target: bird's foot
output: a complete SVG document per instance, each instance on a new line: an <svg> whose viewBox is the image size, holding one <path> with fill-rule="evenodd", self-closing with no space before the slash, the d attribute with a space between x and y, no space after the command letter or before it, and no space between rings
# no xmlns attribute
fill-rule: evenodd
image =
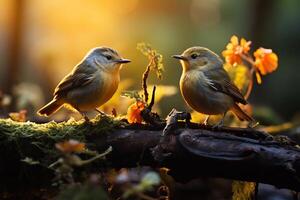
<svg viewBox="0 0 300 200"><path fill-rule="evenodd" d="M89 122L90 121L88 117L86 116L84 116L84 120L87 122Z"/></svg>
<svg viewBox="0 0 300 200"><path fill-rule="evenodd" d="M87 125L91 125L92 123L92 121L88 118L84 118L84 124Z"/></svg>
<svg viewBox="0 0 300 200"><path fill-rule="evenodd" d="M215 130L219 130L224 126L224 122L223 119L221 120L216 124L212 126L212 129Z"/></svg>
<svg viewBox="0 0 300 200"><path fill-rule="evenodd" d="M253 121L249 122L250 123L246 126L249 128L254 128L258 126L259 124L260 123L256 121Z"/></svg>
<svg viewBox="0 0 300 200"><path fill-rule="evenodd" d="M86 112L82 111L78 108L73 107L80 113L80 114L84 119L84 123L90 123L90 121L87 115L86 116Z"/></svg>
<svg viewBox="0 0 300 200"><path fill-rule="evenodd" d="M217 125L213 125L212 128L214 130L220 130L223 126L223 124L215 124Z"/></svg>
<svg viewBox="0 0 300 200"><path fill-rule="evenodd" d="M90 120L85 113L81 113L82 117L83 115L84 120L84 124L89 124L92 122Z"/></svg>
<svg viewBox="0 0 300 200"><path fill-rule="evenodd" d="M202 124L206 126L208 125L208 120L209 122L210 115L206 116L206 117Z"/></svg>

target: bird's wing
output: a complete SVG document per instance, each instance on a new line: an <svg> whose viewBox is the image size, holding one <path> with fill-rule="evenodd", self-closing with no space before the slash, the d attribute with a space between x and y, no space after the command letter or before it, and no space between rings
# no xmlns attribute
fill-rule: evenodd
<svg viewBox="0 0 300 200"><path fill-rule="evenodd" d="M242 94L235 84L230 80L230 78L227 73L223 68L218 68L220 69L215 69L203 72L208 81L207 81L212 89L216 91L224 93L230 96L234 99L235 102L241 103L245 105L247 102Z"/></svg>
<svg viewBox="0 0 300 200"><path fill-rule="evenodd" d="M95 70L86 65L88 65L89 64L82 62L84 63L81 63L77 66L75 68L72 72L62 79L62 80L55 89L54 94L57 98L61 97L65 95L71 90L90 84L94 78L93 76L95 72Z"/></svg>

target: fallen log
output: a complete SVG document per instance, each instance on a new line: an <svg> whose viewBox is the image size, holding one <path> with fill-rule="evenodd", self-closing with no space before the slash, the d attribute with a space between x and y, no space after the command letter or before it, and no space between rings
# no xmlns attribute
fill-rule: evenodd
<svg viewBox="0 0 300 200"><path fill-rule="evenodd" d="M170 169L169 174L179 181L187 181L201 177L218 177L239 180L265 183L274 185L280 188L288 188L300 192L300 150L297 145L286 137L273 137L263 132L247 128L221 128L215 129L209 126L180 122L163 136L163 130L166 124L153 126L147 125L129 125L121 120L106 117L96 119L89 123L70 121L61 123L51 122L44 124L38 124L30 122L21 123L5 119L0 119L0 188L6 189L18 185L35 186L50 185L53 177L53 170L47 167L59 158L60 154L55 148L55 143L72 138L86 143L88 148L101 153L111 145L113 151L103 160L96 161L91 164L105 168L124 168L140 166L165 167ZM28 157L38 163L32 165L22 161Z"/></svg>

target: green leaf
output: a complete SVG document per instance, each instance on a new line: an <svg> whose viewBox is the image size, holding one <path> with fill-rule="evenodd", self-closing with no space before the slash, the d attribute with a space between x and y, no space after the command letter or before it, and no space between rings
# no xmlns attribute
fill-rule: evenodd
<svg viewBox="0 0 300 200"><path fill-rule="evenodd" d="M142 101L143 99L141 95L140 95L138 91L134 90L136 91L124 91L121 95L122 97L126 97L134 99L137 101Z"/></svg>

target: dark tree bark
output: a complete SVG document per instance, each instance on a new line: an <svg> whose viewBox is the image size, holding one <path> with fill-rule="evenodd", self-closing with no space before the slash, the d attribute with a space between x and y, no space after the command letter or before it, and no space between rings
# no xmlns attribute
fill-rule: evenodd
<svg viewBox="0 0 300 200"><path fill-rule="evenodd" d="M104 119L91 124L71 123L40 125L28 123L16 123L5 120L0 122L0 168L1 184L16 183L16 181L29 181L38 185L51 183L52 171L44 166L58 159L53 150L46 153L45 148L53 147L55 142L69 138L73 138L85 141L89 148L101 152L109 146L113 148L112 152L108 155L106 160L92 163L110 168L134 167L138 165L157 167L166 167L170 169L169 174L179 181L187 181L201 177L219 177L239 180L260 182L274 185L280 188L288 188L300 192L300 151L294 142L285 137L273 137L265 133L253 129L233 128L224 128L216 130L211 127L191 124L186 128L184 123L180 123L168 130L166 135L162 136L164 125L154 127L143 125L128 125L110 120ZM41 165L30 166L19 160L29 157L41 162ZM25 168L26 174L21 175Z"/></svg>

